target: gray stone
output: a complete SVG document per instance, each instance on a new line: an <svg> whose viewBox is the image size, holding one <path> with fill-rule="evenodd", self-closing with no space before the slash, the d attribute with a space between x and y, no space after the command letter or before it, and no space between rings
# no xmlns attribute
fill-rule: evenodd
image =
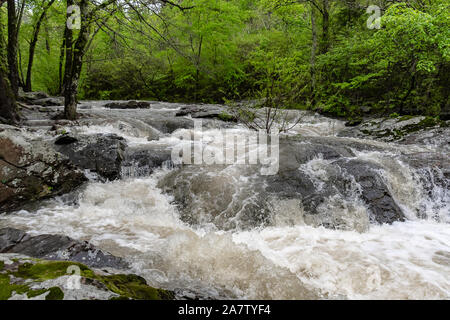
<svg viewBox="0 0 450 320"><path fill-rule="evenodd" d="M96 248L91 244L85 241L79 241L63 235L45 235L31 236L20 230L9 228L0 229L0 253L12 253L21 254L35 258L48 260L71 261L79 262L94 268L105 268L124 269L128 268L128 264L123 259L102 251Z"/></svg>
<svg viewBox="0 0 450 320"><path fill-rule="evenodd" d="M112 102L105 105L105 108L114 109L150 109L151 105L149 102L141 101L128 101L126 102Z"/></svg>
<svg viewBox="0 0 450 320"><path fill-rule="evenodd" d="M34 99L33 104L47 107L60 106L64 106L64 97L48 97L50 98L46 98L35 100Z"/></svg>
<svg viewBox="0 0 450 320"><path fill-rule="evenodd" d="M93 135L64 135L56 139L55 144L55 149L65 155L76 165L80 168L90 170L102 177L109 180L115 180L120 178L121 167L124 156L124 152L126 148L126 143L124 139L114 134L97 134Z"/></svg>
<svg viewBox="0 0 450 320"><path fill-rule="evenodd" d="M72 164L67 157L55 151L50 143L41 138L38 138L25 129L20 129L8 126L0 126L0 212L7 212L19 209L28 203L58 195L64 194L73 190L84 182L86 178L83 173Z"/></svg>

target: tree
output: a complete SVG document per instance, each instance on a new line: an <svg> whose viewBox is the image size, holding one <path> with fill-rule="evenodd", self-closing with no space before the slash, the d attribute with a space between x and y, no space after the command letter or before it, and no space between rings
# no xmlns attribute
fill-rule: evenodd
<svg viewBox="0 0 450 320"><path fill-rule="evenodd" d="M15 123L19 121L19 117L16 103L14 94L10 86L8 75L6 59L5 54L5 40L3 37L4 33L3 26L3 13L1 12L1 8L6 0L0 0L0 122L11 123L11 124Z"/></svg>
<svg viewBox="0 0 450 320"><path fill-rule="evenodd" d="M41 6L42 10L39 14L36 22L33 28L32 36L29 47L28 63L26 79L24 91L28 92L32 91L32 71L36 46L40 32L41 26L46 16L47 12L56 0L48 0L50 1L43 0Z"/></svg>
<svg viewBox="0 0 450 320"><path fill-rule="evenodd" d="M8 16L8 46L7 51L9 71L9 78L12 90L15 96L17 97L19 85L19 72L17 60L18 44L18 40L19 32L24 10L25 6L25 0L20 3L18 9L16 5L16 0L7 0Z"/></svg>
<svg viewBox="0 0 450 320"><path fill-rule="evenodd" d="M84 57L91 33L92 26L95 21L97 13L102 10L115 3L117 0L108 0L97 5L93 4L92 6L88 0L80 0L79 4L80 12L80 29L77 37L75 41L73 39L73 29L69 28L66 29L65 40L66 63L65 66L64 87L65 107L64 114L66 119L75 120L77 116L77 97L80 77L82 69ZM76 3L72 0L67 0L67 7L68 9ZM71 19L71 13L68 13L67 19Z"/></svg>

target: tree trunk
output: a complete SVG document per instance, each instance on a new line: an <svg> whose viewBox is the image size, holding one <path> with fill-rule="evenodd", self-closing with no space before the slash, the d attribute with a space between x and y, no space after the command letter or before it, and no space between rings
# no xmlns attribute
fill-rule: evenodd
<svg viewBox="0 0 450 320"><path fill-rule="evenodd" d="M0 69L0 122L3 122L11 124L17 123L19 120L18 112L14 94L10 87L8 77L7 79L7 74L3 70L3 66L1 71Z"/></svg>
<svg viewBox="0 0 450 320"><path fill-rule="evenodd" d="M43 9L43 11L40 16L34 28L33 36L31 41L30 43L29 52L29 56L27 72L25 88L25 91L29 92L32 91L32 70L34 59L35 50L39 35L42 23L44 21L46 14L48 10L54 2L56 0L51 0Z"/></svg>
<svg viewBox="0 0 450 320"><path fill-rule="evenodd" d="M311 19L312 39L311 54L310 61L310 65L311 87L311 105L314 106L316 102L315 96L316 88L317 77L316 74L316 58L318 43L317 29L315 13L315 9L312 5L311 8Z"/></svg>
<svg viewBox="0 0 450 320"><path fill-rule="evenodd" d="M11 88L15 96L17 97L19 84L19 77L17 60L18 40L18 34L17 30L18 22L16 10L15 0L7 0L8 14L8 46L7 50L9 71L9 77Z"/></svg>
<svg viewBox="0 0 450 320"><path fill-rule="evenodd" d="M68 29L66 40L66 63L64 91L65 103L65 117L69 120L76 120L77 114L77 100L78 86L83 64L83 58L87 44L89 40L89 23L85 20L87 19L88 1L86 0L82 0L80 4L81 18L81 28L76 42L72 51L72 30ZM73 0L68 0L68 6L71 1Z"/></svg>
<svg viewBox="0 0 450 320"><path fill-rule="evenodd" d="M64 59L66 55L66 41L68 29L66 25L64 31L62 43L60 48L59 67L59 92L62 96L63 95L64 89L64 78L63 74L64 68Z"/></svg>
<svg viewBox="0 0 450 320"><path fill-rule="evenodd" d="M17 123L19 121L19 117L14 95L9 83L8 76L6 58L4 55L5 51L5 40L3 37L3 16L0 11L0 122L3 122L11 124ZM0 2L0 8L3 3Z"/></svg>
<svg viewBox="0 0 450 320"><path fill-rule="evenodd" d="M322 10L322 37L320 47L320 54L323 54L328 52L329 48L329 43L330 39L329 38L330 16L329 14L330 10L330 5L329 0L323 0L322 3L323 3Z"/></svg>

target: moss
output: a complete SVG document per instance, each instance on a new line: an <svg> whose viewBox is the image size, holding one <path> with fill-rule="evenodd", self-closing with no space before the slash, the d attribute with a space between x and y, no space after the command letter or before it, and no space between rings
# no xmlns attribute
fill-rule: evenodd
<svg viewBox="0 0 450 320"><path fill-rule="evenodd" d="M397 113L393 113L389 115L389 118L394 119L399 117L401 116Z"/></svg>
<svg viewBox="0 0 450 320"><path fill-rule="evenodd" d="M19 266L18 271L13 273L15 277L27 279L35 279L43 281L45 280L54 279L62 276L67 275L67 271L69 267L74 266L78 266L81 271L81 276L89 277L93 277L94 273L90 269L84 265L77 263L66 261L40 261L34 264L28 262Z"/></svg>
<svg viewBox="0 0 450 320"><path fill-rule="evenodd" d="M45 300L61 300L64 298L64 294L62 290L58 287L52 287L50 288L46 288L35 290L30 290L26 293L28 298L33 298L44 294L48 292L49 293L45 296Z"/></svg>
<svg viewBox="0 0 450 320"><path fill-rule="evenodd" d="M409 120L417 116L408 115L404 115L404 116L399 117L397 122L400 122Z"/></svg>
<svg viewBox="0 0 450 320"><path fill-rule="evenodd" d="M105 276L100 279L108 288L115 293L119 294L121 298L128 297L132 299L143 300L164 300L173 299L173 294L167 291L153 288L148 286L144 278L134 275L113 275L109 276Z"/></svg>
<svg viewBox="0 0 450 320"><path fill-rule="evenodd" d="M62 290L58 287L52 287L48 290L50 291L46 297L44 298L47 300L61 300L64 298L64 294Z"/></svg>
<svg viewBox="0 0 450 320"><path fill-rule="evenodd" d="M412 124L404 127L402 130L405 133L411 133L419 131L427 128L431 128L436 126L440 124L440 120L430 116L428 116L416 124Z"/></svg>
<svg viewBox="0 0 450 320"><path fill-rule="evenodd" d="M433 127L439 124L439 120L433 117L427 116L427 117L420 122L419 121L418 127L419 125L422 129L423 128Z"/></svg>
<svg viewBox="0 0 450 320"><path fill-rule="evenodd" d="M1 272L4 268L4 264L5 265L4 261L0 261L0 270Z"/></svg>
<svg viewBox="0 0 450 320"><path fill-rule="evenodd" d="M44 289L33 290L29 290L27 293L27 297L29 298L33 298L41 295L47 292L49 290L44 288Z"/></svg>
<svg viewBox="0 0 450 320"><path fill-rule="evenodd" d="M10 276L7 274L0 274L0 300L7 300L12 296L13 292L20 294L26 293L29 289L30 288L26 285L20 284L11 284Z"/></svg>
<svg viewBox="0 0 450 320"><path fill-rule="evenodd" d="M43 294L47 292L46 300L60 300L64 298L64 293L60 288L56 287L45 289L32 290L26 285L10 284L10 277L12 274L15 278L22 279L32 279L38 282L58 278L67 274L68 267L77 266L81 269L81 276L87 279L98 281L104 284L107 289L119 295L116 299L125 300L123 299L150 300L167 300L174 299L174 294L169 291L158 289L148 286L145 279L136 275L119 275L101 276L95 273L86 266L79 263L67 261L46 261L35 259L18 265L17 271L0 274L0 300L4 300L10 298L13 292L20 294L26 293L28 298L32 298Z"/></svg>
<svg viewBox="0 0 450 320"><path fill-rule="evenodd" d="M108 300L126 300L126 301L130 300L130 298L123 296L120 296L116 297L112 297Z"/></svg>
<svg viewBox="0 0 450 320"><path fill-rule="evenodd" d="M225 112L223 112L218 115L218 117L219 119L225 122L232 122L236 121L235 117Z"/></svg>

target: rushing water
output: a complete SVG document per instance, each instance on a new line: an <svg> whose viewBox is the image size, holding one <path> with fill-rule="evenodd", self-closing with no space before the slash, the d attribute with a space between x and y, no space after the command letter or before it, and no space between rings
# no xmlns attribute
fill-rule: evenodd
<svg viewBox="0 0 450 320"><path fill-rule="evenodd" d="M268 299L417 299L450 298L450 202L448 182L436 183L432 180L441 175L413 168L406 162L408 155L423 152L440 153L438 149L420 145L394 145L376 141L333 137L343 126L341 122L311 115L293 130L292 134L328 137L337 141L356 142L375 147L354 151L357 159L373 162L381 168L381 174L396 202L405 214L407 221L384 225L370 224L366 205L359 199L358 184L353 184L345 198L335 195L319 206L319 216L332 213L345 227L329 230L310 221L295 200L273 199L270 223L243 227L222 228L220 223L208 215L217 208L214 203L229 196L225 190L230 186L231 202L251 202L257 190L249 177L240 175L241 171L225 168L210 171L206 173L212 180L205 184L208 193L198 193L189 208L199 219L190 224L174 201L174 196L163 191L164 182L176 170L169 167L159 169L149 176L125 176L119 181L104 183L93 180L74 194L45 202L37 211L23 211L0 217L0 225L17 227L36 234L47 233L64 234L74 238L86 240L131 262L133 271L145 277L151 285L174 290L181 297ZM170 147L179 143L180 130L172 134L166 134L154 141L147 141L148 125L139 125L124 116L119 122L120 111L115 111L116 120L106 123L81 127L76 130L86 133L115 133L124 136L130 146L148 147L157 145ZM312 180L317 191L325 188L333 170L337 170L332 161L317 156L297 168ZM215 127L202 132L205 141L219 132ZM187 172L191 188L195 181L193 177L198 169ZM235 125L234 130L244 135L248 130ZM158 112L173 112L173 106L163 107ZM94 109L99 113L107 111Z"/></svg>

